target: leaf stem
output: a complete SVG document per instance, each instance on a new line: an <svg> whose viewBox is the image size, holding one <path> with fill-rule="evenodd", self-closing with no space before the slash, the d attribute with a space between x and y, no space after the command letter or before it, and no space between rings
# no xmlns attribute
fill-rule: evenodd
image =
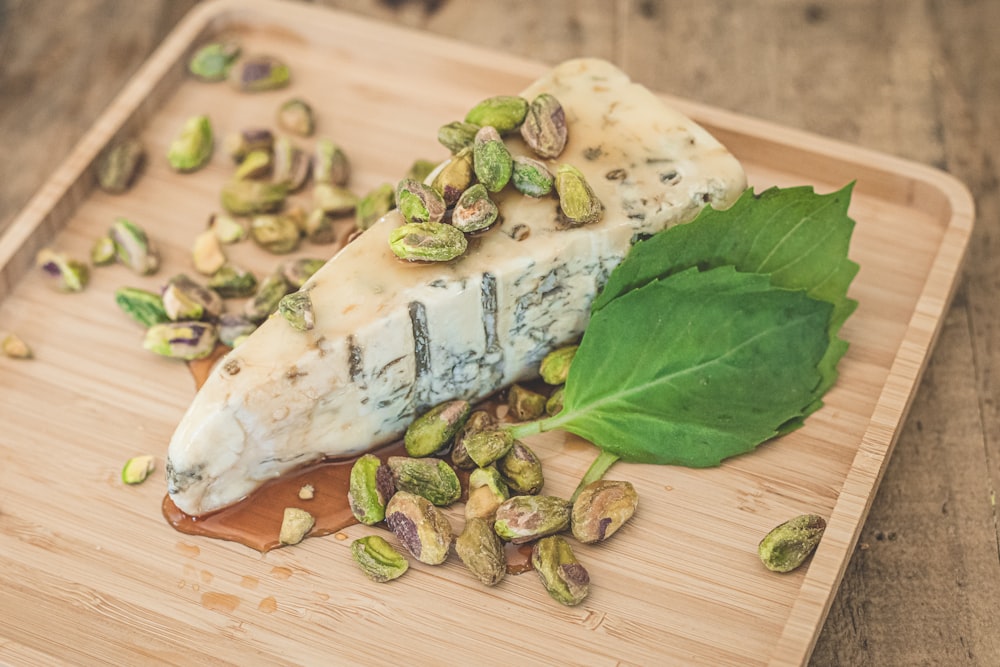
<svg viewBox="0 0 1000 667"><path fill-rule="evenodd" d="M575 502L578 496L583 489L590 484L601 479L610 467L619 459L618 455L602 450L587 471L571 497L570 501Z"/></svg>

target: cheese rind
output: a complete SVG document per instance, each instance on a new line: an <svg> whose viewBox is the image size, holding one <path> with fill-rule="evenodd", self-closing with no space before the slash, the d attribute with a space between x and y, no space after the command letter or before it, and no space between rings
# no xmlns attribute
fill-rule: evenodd
<svg viewBox="0 0 1000 667"><path fill-rule="evenodd" d="M430 265L400 263L388 248L388 233L403 222L396 212L391 212L334 257L307 282L315 314L315 328L302 333L280 318L271 318L218 364L182 419L170 443L167 462L169 492L175 504L187 514L200 515L239 501L267 480L322 457L356 454L398 437L416 414L450 398L479 399L506 385L536 375L539 362L552 349L578 339L587 324L591 302L636 238L691 220L705 204L727 208L747 186L739 162L707 132L604 61L585 59L564 62L521 94L530 100L543 91L557 96L566 111L570 139L558 162L579 168L605 206L604 220L581 228L563 228L556 198L526 198L509 187L495 196L503 219L496 229L470 240L468 253L455 261ZM531 155L520 139L506 139L514 155Z"/></svg>

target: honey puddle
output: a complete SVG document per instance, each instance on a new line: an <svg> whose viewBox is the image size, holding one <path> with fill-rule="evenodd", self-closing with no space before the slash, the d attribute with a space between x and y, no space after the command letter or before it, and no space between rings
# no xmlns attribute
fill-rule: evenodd
<svg viewBox="0 0 1000 667"><path fill-rule="evenodd" d="M240 502L212 513L199 516L188 515L179 509L167 494L162 502L162 513L169 524L181 533L237 542L263 553L279 547L278 537L285 507L296 507L309 512L315 518L315 525L307 537L316 537L338 532L358 522L351 512L347 496L351 468L357 457L325 460L309 465L268 481ZM518 574L531 570L531 545L508 545L505 549L509 574ZM189 367L198 389L204 383L216 361L230 349L221 345L208 358L189 362ZM389 456L406 456L403 442L398 441L370 451L384 462ZM477 407L487 409L496 414L506 408L500 395ZM463 491L463 500L467 497L468 471L457 470ZM299 491L307 484L313 486L314 494L310 500L299 499Z"/></svg>

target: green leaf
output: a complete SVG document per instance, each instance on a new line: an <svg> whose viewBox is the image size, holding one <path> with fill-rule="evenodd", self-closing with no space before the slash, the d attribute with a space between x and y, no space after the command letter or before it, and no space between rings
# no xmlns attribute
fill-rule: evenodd
<svg viewBox="0 0 1000 667"><path fill-rule="evenodd" d="M542 430L562 428L598 444L601 449L624 460L698 467L717 465L722 459L748 451L778 434L782 425L795 419L815 400L814 393L822 378L817 367L829 346L828 327L833 305L807 296L803 291L775 287L766 275L739 272L727 266L704 271L693 268L662 279L655 279L616 297L593 314L566 381L564 411L540 424Z"/></svg>

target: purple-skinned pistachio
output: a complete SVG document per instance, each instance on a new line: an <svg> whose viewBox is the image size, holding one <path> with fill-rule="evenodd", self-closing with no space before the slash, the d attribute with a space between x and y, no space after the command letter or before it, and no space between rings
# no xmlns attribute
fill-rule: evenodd
<svg viewBox="0 0 1000 667"><path fill-rule="evenodd" d="M210 355L214 349L217 341L217 331L214 325L203 322L187 321L189 322L172 322L156 324L148 329L143 344L144 348L159 355L176 359L191 360L204 358Z"/></svg>
<svg viewBox="0 0 1000 667"><path fill-rule="evenodd" d="M239 90L245 92L257 92L281 88L289 84L291 76L290 69L284 61L269 55L254 55L246 58L231 68L229 75L230 82Z"/></svg>

